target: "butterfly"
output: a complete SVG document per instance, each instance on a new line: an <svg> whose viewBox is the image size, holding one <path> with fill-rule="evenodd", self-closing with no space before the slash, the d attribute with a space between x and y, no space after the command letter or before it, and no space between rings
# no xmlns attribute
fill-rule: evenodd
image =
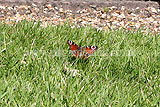
<svg viewBox="0 0 160 107"><path fill-rule="evenodd" d="M90 56L91 55L99 48L96 46L87 46L83 47L79 46L72 41L70 40L68 40L67 43L70 47L70 51L71 50L73 55L75 58L79 58L83 59L83 58L87 60Z"/></svg>

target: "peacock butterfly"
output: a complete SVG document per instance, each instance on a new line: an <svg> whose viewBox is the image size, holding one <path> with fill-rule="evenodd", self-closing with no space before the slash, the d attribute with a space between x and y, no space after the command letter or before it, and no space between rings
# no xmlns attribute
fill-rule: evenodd
<svg viewBox="0 0 160 107"><path fill-rule="evenodd" d="M93 51L95 51L99 48L96 46L87 46L83 47L79 46L70 40L68 40L67 43L70 47L70 51L71 50L74 57L76 58L80 58L83 59L81 58L88 59L90 56L91 55L95 52Z"/></svg>

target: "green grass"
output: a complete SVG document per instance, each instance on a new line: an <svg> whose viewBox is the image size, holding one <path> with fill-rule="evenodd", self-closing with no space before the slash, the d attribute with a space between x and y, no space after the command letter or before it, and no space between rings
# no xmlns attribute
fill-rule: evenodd
<svg viewBox="0 0 160 107"><path fill-rule="evenodd" d="M58 106L85 106L89 107L94 106L100 107L101 106L118 106L116 107L125 106L156 106L160 105L160 62L160 36L156 35L152 36L148 34L144 34L140 31L134 32L128 32L124 30L102 31L88 27L73 28L68 24L61 26L60 25L55 27L51 26L44 28L40 26L40 23L36 23L24 21L15 25L10 25L0 24L0 98L0 104L2 107L7 106L53 106L57 107ZM87 61L82 61L78 59L74 59L70 53L68 52L69 48L67 44L67 39L74 41L74 42L83 46L96 45L100 48L95 52L95 56L91 56ZM79 70L79 75L73 76L72 73L73 69ZM65 70L64 64L67 63L69 70Z"/></svg>

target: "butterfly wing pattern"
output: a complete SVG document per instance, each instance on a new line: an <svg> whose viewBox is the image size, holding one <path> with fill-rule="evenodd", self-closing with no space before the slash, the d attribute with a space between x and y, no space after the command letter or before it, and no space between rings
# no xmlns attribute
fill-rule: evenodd
<svg viewBox="0 0 160 107"><path fill-rule="evenodd" d="M70 49L72 52L73 56L75 56L75 58L78 54L79 46L73 42L69 40L68 39L67 43L70 47Z"/></svg>
<svg viewBox="0 0 160 107"><path fill-rule="evenodd" d="M68 40L67 43L70 47L70 51L71 50L74 57L77 58L77 57L82 59L83 58L88 59L90 56L91 55L95 52L93 51L95 51L99 48L96 46L87 46L83 47L79 46L70 40Z"/></svg>
<svg viewBox="0 0 160 107"><path fill-rule="evenodd" d="M99 48L96 46L85 46L87 47L83 47L82 50L83 51L85 56L84 55L85 59L88 59L90 56L91 55Z"/></svg>

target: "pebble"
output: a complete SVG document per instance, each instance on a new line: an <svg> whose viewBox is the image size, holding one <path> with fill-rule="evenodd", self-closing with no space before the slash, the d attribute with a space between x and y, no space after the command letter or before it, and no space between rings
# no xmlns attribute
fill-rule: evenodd
<svg viewBox="0 0 160 107"><path fill-rule="evenodd" d="M0 9L5 9L6 7L2 5L0 5Z"/></svg>

